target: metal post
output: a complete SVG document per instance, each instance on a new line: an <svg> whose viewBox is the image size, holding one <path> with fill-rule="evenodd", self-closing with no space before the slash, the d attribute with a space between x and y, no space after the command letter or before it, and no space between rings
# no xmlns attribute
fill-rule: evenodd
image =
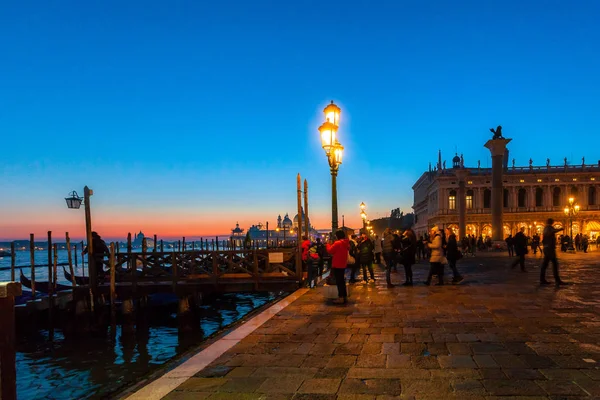
<svg viewBox="0 0 600 400"><path fill-rule="evenodd" d="M337 174L338 170L335 166L331 167L332 185L332 231L334 235L338 228L338 216L337 193Z"/></svg>

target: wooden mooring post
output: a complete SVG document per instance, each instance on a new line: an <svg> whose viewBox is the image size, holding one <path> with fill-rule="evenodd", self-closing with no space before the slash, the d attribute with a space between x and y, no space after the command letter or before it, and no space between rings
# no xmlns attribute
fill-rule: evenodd
<svg viewBox="0 0 600 400"><path fill-rule="evenodd" d="M115 247L114 243L110 243L110 257L109 261L110 269L110 300L111 318L111 322L114 322L116 317L115 303L116 301L116 280L115 257Z"/></svg>
<svg viewBox="0 0 600 400"><path fill-rule="evenodd" d="M15 246L14 242L15 241L11 242L11 281L15 282L15 262L16 258L15 251Z"/></svg>
<svg viewBox="0 0 600 400"><path fill-rule="evenodd" d="M66 246L68 253L68 257L69 271L72 277L72 287L75 288L76 284L75 275L73 265L71 250L70 240L69 233L67 232L65 233L66 239ZM76 250L75 253L76 255Z"/></svg>
<svg viewBox="0 0 600 400"><path fill-rule="evenodd" d="M14 298L22 294L21 284L14 282L5 282L0 284L0 400L16 400L17 396L16 385L16 359L15 336L15 315Z"/></svg>
<svg viewBox="0 0 600 400"><path fill-rule="evenodd" d="M36 292L35 283L35 251L34 234L30 234L30 255L31 271L30 275L31 279L31 286L32 298L35 299Z"/></svg>

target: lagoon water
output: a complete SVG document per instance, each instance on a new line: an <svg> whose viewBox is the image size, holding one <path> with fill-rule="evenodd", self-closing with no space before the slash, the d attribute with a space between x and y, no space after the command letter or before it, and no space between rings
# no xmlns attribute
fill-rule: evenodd
<svg viewBox="0 0 600 400"><path fill-rule="evenodd" d="M276 299L279 294L271 293L238 293L221 295L200 307L200 326L198 330L183 334L178 331L175 311L149 321L147 329L137 329L130 333L124 331L118 325L113 340L109 329L100 335L79 337L66 337L60 330L56 331L52 344L48 339L48 331L39 331L32 335L17 337L17 382L18 398L22 400L46 398L51 399L82 399L111 398L111 395L139 381L174 358L199 345L208 337L224 329L254 310ZM16 265L29 265L29 251L17 251L16 256ZM41 264L47 263L47 251L35 251L36 263ZM36 280L47 280L47 267L36 268ZM10 267L10 257L0 258L0 267ZM0 281L10 280L10 271L1 270ZM59 251L58 262L67 261L67 252ZM59 267L59 282L67 284ZM80 258L77 276L82 274ZM29 277L29 269L24 269L25 276Z"/></svg>

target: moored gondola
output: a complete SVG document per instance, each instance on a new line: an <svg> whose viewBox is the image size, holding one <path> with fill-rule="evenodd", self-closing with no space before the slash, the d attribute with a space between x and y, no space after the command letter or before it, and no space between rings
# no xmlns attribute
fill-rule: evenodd
<svg viewBox="0 0 600 400"><path fill-rule="evenodd" d="M35 284L36 291L47 294L50 290L50 286L49 282L45 281L36 281ZM20 270L20 280L21 284L27 288L32 289L32 284L31 280L24 275L22 269L18 269ZM57 282L54 292L66 290L70 290L71 288L70 286L59 284Z"/></svg>

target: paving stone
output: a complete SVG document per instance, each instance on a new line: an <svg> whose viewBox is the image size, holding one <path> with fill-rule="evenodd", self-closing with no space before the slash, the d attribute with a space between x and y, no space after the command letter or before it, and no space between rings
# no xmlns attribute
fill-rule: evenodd
<svg viewBox="0 0 600 400"><path fill-rule="evenodd" d="M382 353L387 355L394 354L399 354L400 352L400 344L401 343L398 342L394 343L383 343L382 346Z"/></svg>
<svg viewBox="0 0 600 400"><path fill-rule="evenodd" d="M423 369L439 369L440 365L437 357L433 356L411 356L411 363L414 368Z"/></svg>
<svg viewBox="0 0 600 400"><path fill-rule="evenodd" d="M597 381L595 381L591 379L576 379L575 382L577 385L590 395L593 396L600 397L600 386Z"/></svg>
<svg viewBox="0 0 600 400"><path fill-rule="evenodd" d="M340 393L369 394L383 394L400 395L401 393L400 379L344 379L340 388Z"/></svg>
<svg viewBox="0 0 600 400"><path fill-rule="evenodd" d="M385 367L386 361L387 356L383 354L374 354L376 355L368 354L359 355L355 365L358 367L367 367L376 368Z"/></svg>
<svg viewBox="0 0 600 400"><path fill-rule="evenodd" d="M177 387L177 390L187 391L208 392L215 390L226 383L229 380L225 378L200 378L192 377Z"/></svg>
<svg viewBox="0 0 600 400"><path fill-rule="evenodd" d="M247 392L253 392L257 390L264 382L268 378L260 377L242 377L230 379L223 385L219 387L219 391L228 392L238 392L242 393Z"/></svg>
<svg viewBox="0 0 600 400"><path fill-rule="evenodd" d="M361 354L363 346L365 346L361 343L348 343L344 344L338 345L334 352L334 354L339 355L357 355Z"/></svg>
<svg viewBox="0 0 600 400"><path fill-rule="evenodd" d="M365 394L338 394L337 399L335 400L376 400L376 396L375 395Z"/></svg>
<svg viewBox="0 0 600 400"><path fill-rule="evenodd" d="M316 373L314 377L317 378L343 378L348 374L349 368L325 368L321 369Z"/></svg>
<svg viewBox="0 0 600 400"><path fill-rule="evenodd" d="M298 392L301 393L329 394L333 394L337 393L337 392L342 380L341 378L312 378L304 381Z"/></svg>
<svg viewBox="0 0 600 400"><path fill-rule="evenodd" d="M298 393L293 396L292 400L336 400L336 394L326 394L306 393Z"/></svg>
<svg viewBox="0 0 600 400"><path fill-rule="evenodd" d="M327 359L326 368L345 368L354 366L357 360L357 356L349 355L333 355Z"/></svg>
<svg viewBox="0 0 600 400"><path fill-rule="evenodd" d="M535 381L544 391L550 395L577 396L584 396L587 394L579 386L574 383L570 381L564 380L547 380L543 381Z"/></svg>
<svg viewBox="0 0 600 400"><path fill-rule="evenodd" d="M538 370L534 369L503 369L503 371L509 379L538 380L546 380L545 376L541 374Z"/></svg>
<svg viewBox="0 0 600 400"><path fill-rule="evenodd" d="M413 396L418 399L422 398L427 399L435 398L440 399L445 399L450 398L454 390L451 385L450 381L437 379L423 380L416 380L406 379L402 381L402 397L405 398Z"/></svg>
<svg viewBox="0 0 600 400"><path fill-rule="evenodd" d="M442 368L477 368L477 364L474 362L472 357L467 355L452 355L448 356L439 356L438 359L439 363Z"/></svg>
<svg viewBox="0 0 600 400"><path fill-rule="evenodd" d="M555 362L550 358L545 356L541 356L536 354L525 354L519 356L519 359L529 366L529 367L538 369L545 368L553 368L557 366Z"/></svg>
<svg viewBox="0 0 600 400"><path fill-rule="evenodd" d="M481 368L500 368L500 367L496 362L491 355L475 355L474 354L473 359L480 369Z"/></svg>
<svg viewBox="0 0 600 400"><path fill-rule="evenodd" d="M409 355L405 354L391 354L386 356L387 358L385 366L388 368L407 368L411 367L411 360Z"/></svg>
<svg viewBox="0 0 600 400"><path fill-rule="evenodd" d="M266 400L265 394L253 393L246 393L242 392L232 393L218 392L220 393L213 393L206 399L211 400Z"/></svg>
<svg viewBox="0 0 600 400"><path fill-rule="evenodd" d="M183 391L177 391L177 390L169 393L161 399L168 400L184 400L197 399L201 400L206 399L213 393L209 392L201 392L193 391L195 392Z"/></svg>
<svg viewBox="0 0 600 400"><path fill-rule="evenodd" d="M271 378L267 378L257 390L258 392L267 393L295 393L304 381L304 378L300 376L281 376L283 377Z"/></svg>
<svg viewBox="0 0 600 400"><path fill-rule="evenodd" d="M232 370L237 367L233 367L222 365L215 366L208 368L208 367L194 375L195 377L210 378L223 377L229 374Z"/></svg>
<svg viewBox="0 0 600 400"><path fill-rule="evenodd" d="M533 381L525 380L481 380L486 390L493 395L506 396L530 396L545 395L545 391Z"/></svg>
<svg viewBox="0 0 600 400"><path fill-rule="evenodd" d="M248 377L252 375L256 370L258 368L252 367L236 367L230 371L226 376L228 378L237 378Z"/></svg>
<svg viewBox="0 0 600 400"><path fill-rule="evenodd" d="M447 343L446 345L449 353L452 355L468 355L473 354L471 347L467 344L463 343Z"/></svg>
<svg viewBox="0 0 600 400"><path fill-rule="evenodd" d="M500 343L471 343L470 345L473 351L473 354L508 354L508 351L504 345Z"/></svg>

